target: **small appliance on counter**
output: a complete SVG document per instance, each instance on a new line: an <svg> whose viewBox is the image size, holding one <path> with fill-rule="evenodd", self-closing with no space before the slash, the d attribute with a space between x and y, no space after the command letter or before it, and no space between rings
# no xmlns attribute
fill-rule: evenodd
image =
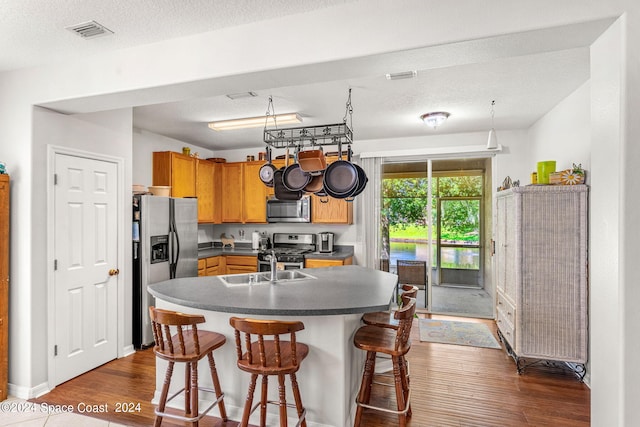
<svg viewBox="0 0 640 427"><path fill-rule="evenodd" d="M318 234L318 243L317 241L318 252L323 253L330 253L334 252L334 233L330 232L322 232Z"/></svg>

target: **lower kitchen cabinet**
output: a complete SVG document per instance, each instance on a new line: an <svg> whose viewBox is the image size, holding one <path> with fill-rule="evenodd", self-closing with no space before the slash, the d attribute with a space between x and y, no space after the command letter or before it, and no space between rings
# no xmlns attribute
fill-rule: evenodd
<svg viewBox="0 0 640 427"><path fill-rule="evenodd" d="M206 276L206 259L199 259L198 262L198 277Z"/></svg>
<svg viewBox="0 0 640 427"><path fill-rule="evenodd" d="M335 266L352 265L353 261L353 257L349 257L345 259L305 259L305 268L317 268Z"/></svg>
<svg viewBox="0 0 640 427"><path fill-rule="evenodd" d="M224 268L224 262L221 262L221 259L225 258L221 256L216 256L214 257L210 257L206 259L206 276L213 276L223 274L223 270L222 272L220 268Z"/></svg>
<svg viewBox="0 0 640 427"><path fill-rule="evenodd" d="M250 273L258 271L257 262L257 256L251 256L228 255L225 256L226 266L225 274L229 274Z"/></svg>

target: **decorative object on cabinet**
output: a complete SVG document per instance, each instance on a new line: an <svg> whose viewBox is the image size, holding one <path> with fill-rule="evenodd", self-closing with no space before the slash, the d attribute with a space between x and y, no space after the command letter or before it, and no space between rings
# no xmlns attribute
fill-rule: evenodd
<svg viewBox="0 0 640 427"><path fill-rule="evenodd" d="M496 194L496 246L495 263L497 295L497 323L499 336L516 363L518 373L522 373L527 366L534 363L566 363L582 380L586 372L588 328L587 269L588 187L584 185L566 186L530 186L513 188Z"/></svg>
<svg viewBox="0 0 640 427"><path fill-rule="evenodd" d="M572 185L577 185L585 183L585 175L584 171L581 166L581 164L577 165L574 163L572 168L557 172L551 173L549 176L549 184Z"/></svg>
<svg viewBox="0 0 640 427"><path fill-rule="evenodd" d="M537 163L537 179L539 184L549 184L549 175L555 171L556 167L556 160L550 160L548 161L542 161Z"/></svg>
<svg viewBox="0 0 640 427"><path fill-rule="evenodd" d="M497 191L501 191L506 190L512 187L513 185L512 179L508 176L503 180L503 181L501 186L497 188ZM519 185L519 180L518 183Z"/></svg>
<svg viewBox="0 0 640 427"><path fill-rule="evenodd" d="M235 248L235 239L233 235L232 234L230 238L227 238L225 233L222 233L220 237L221 237L222 247L224 248L228 246L231 248Z"/></svg>

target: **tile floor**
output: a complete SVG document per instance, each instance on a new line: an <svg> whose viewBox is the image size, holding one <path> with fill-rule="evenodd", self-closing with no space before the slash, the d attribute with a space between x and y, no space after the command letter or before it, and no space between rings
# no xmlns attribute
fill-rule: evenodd
<svg viewBox="0 0 640 427"><path fill-rule="evenodd" d="M24 400L15 398L10 396L7 400L0 402L0 426L42 427L125 427L124 425L82 415L78 413L64 412L60 410L56 411ZM72 408L75 412L77 408Z"/></svg>

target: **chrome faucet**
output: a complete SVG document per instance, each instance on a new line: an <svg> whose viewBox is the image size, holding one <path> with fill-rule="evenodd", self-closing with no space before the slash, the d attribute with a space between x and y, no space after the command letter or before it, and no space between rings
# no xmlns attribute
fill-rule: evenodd
<svg viewBox="0 0 640 427"><path fill-rule="evenodd" d="M272 250L270 255L269 256L271 277L270 275L270 281L276 281L277 279L277 261L276 257L275 250Z"/></svg>

